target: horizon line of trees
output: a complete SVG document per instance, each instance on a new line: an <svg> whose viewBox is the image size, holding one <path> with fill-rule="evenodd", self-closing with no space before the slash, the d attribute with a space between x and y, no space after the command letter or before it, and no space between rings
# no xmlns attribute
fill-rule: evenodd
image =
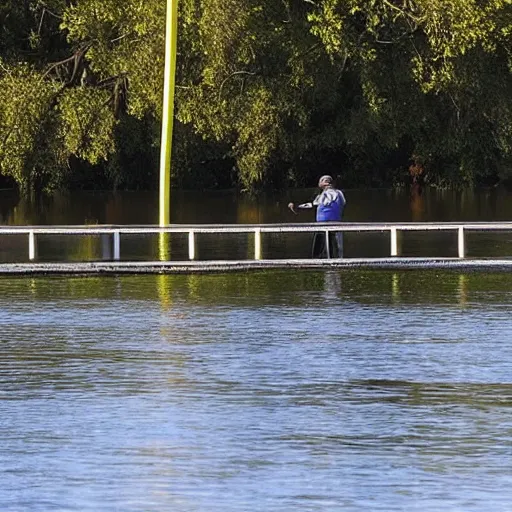
<svg viewBox="0 0 512 512"><path fill-rule="evenodd" d="M501 183L512 179L512 0L179 0L178 60L172 178L173 186L208 188L236 186L251 193L267 187L302 186L316 182L318 174L334 174L343 186L380 186L425 183L441 187ZM157 188L164 58L165 0L5 0L0 3L0 184L14 184L23 193L49 191L61 188Z"/></svg>

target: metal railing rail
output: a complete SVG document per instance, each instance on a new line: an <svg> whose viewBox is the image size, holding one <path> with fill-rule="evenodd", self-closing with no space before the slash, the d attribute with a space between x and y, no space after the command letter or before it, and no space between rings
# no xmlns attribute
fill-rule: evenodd
<svg viewBox="0 0 512 512"><path fill-rule="evenodd" d="M211 234L220 233L245 233L254 235L254 260L262 259L262 233L324 232L327 239L330 232L390 232L390 256L398 256L398 233L404 231L453 231L457 234L458 248L458 258L466 258L465 233L471 231L512 231L512 222L504 221L501 222L454 222L403 223L330 223L259 224L215 225L187 225L183 224L163 226L147 225L104 225L62 226L0 226L0 235L28 235L28 248L29 260L35 260L37 256L37 237L44 235L62 235L66 236L95 235L111 235L113 242L113 260L121 260L121 236L169 233L187 233L189 244L189 261L194 260L196 255L196 235L207 233Z"/></svg>

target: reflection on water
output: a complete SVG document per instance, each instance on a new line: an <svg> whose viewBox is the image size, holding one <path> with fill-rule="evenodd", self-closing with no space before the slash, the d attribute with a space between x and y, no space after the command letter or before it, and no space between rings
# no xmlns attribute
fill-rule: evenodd
<svg viewBox="0 0 512 512"><path fill-rule="evenodd" d="M345 191L348 202L344 219L349 222L493 221L512 220L511 192L498 188L460 191L411 188L411 190L363 189ZM0 190L0 224L13 225L23 225L124 224L158 224L158 195L154 192L85 192L61 193L34 201L20 198L11 192ZM290 200L297 201L305 200L317 194L315 189L283 191L254 197L227 191L173 191L171 201L171 223L207 224L218 223L251 224L285 222L314 222L314 211L309 211L297 216L292 214L286 207Z"/></svg>
<svg viewBox="0 0 512 512"><path fill-rule="evenodd" d="M461 274L446 272L286 272L204 275L1 279L0 310L0 439L0 510L11 512L23 510L138 511L313 511L505 511L509 508L512 407L510 369L512 362L512 278L507 274Z"/></svg>
<svg viewBox="0 0 512 512"><path fill-rule="evenodd" d="M414 183L411 188L410 194L411 220L414 222L422 222L425 218L425 199L423 187L417 183Z"/></svg>

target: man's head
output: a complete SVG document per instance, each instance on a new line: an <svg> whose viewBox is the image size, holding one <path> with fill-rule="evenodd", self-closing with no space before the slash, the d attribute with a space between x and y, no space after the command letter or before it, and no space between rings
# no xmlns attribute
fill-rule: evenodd
<svg viewBox="0 0 512 512"><path fill-rule="evenodd" d="M325 175L320 178L318 183L318 187L323 189L333 185L333 178L329 175Z"/></svg>

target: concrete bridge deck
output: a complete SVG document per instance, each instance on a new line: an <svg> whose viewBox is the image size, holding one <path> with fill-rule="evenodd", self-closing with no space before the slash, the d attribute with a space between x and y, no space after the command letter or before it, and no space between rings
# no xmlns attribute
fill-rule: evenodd
<svg viewBox="0 0 512 512"><path fill-rule="evenodd" d="M321 259L254 260L240 261L184 261L112 262L37 263L18 263L0 264L0 275L108 275L131 274L169 274L250 271L277 269L325 270L334 269L377 269L386 270L441 269L465 271L512 271L512 259L471 259L449 258L408 258L369 258Z"/></svg>

